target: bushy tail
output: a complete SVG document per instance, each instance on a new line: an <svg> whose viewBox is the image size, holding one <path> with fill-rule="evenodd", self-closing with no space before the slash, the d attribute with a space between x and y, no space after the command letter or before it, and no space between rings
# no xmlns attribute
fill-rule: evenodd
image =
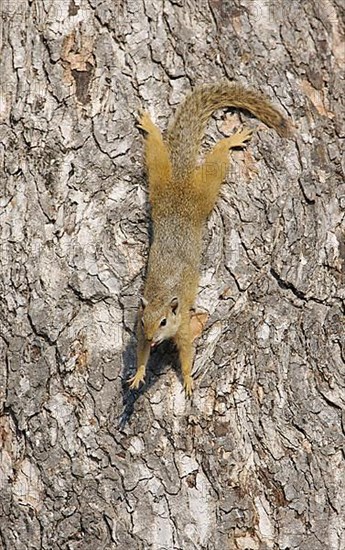
<svg viewBox="0 0 345 550"><path fill-rule="evenodd" d="M290 124L285 118L270 102L264 95L247 89L237 84L233 84L225 81L215 84L205 85L194 90L182 103L178 108L168 130L167 139L169 146L173 170L176 176L183 178L192 172L195 166L207 122L211 115L218 109L228 107L235 107L247 110L268 126L274 128L280 136L287 137L290 133Z"/></svg>

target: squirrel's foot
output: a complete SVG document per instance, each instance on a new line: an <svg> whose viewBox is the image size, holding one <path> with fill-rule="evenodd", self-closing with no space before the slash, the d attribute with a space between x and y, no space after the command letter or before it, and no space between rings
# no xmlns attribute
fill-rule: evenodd
<svg viewBox="0 0 345 550"><path fill-rule="evenodd" d="M194 386L194 382L191 376L190 375L184 378L184 388L186 395L187 399L191 397Z"/></svg>
<svg viewBox="0 0 345 550"><path fill-rule="evenodd" d="M251 139L253 132L253 130L249 128L245 128L243 129L238 131L228 139L228 144L229 148L235 147L239 147L244 145Z"/></svg>
<svg viewBox="0 0 345 550"><path fill-rule="evenodd" d="M137 127L138 125L138 128L143 130L148 133L152 133L156 127L155 126L150 117L149 113L146 111L141 111L139 115L138 122Z"/></svg>
<svg viewBox="0 0 345 550"><path fill-rule="evenodd" d="M129 386L130 389L137 390L139 387L141 383L145 384L145 366L143 365L137 369L137 371L133 377L127 380L127 381L130 385Z"/></svg>

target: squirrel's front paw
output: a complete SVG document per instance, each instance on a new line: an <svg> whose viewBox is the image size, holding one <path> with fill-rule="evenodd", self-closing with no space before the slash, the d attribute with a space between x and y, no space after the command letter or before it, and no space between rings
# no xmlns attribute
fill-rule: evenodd
<svg viewBox="0 0 345 550"><path fill-rule="evenodd" d="M194 382L191 376L189 376L184 379L184 388L186 395L186 397L190 398L191 397L194 386Z"/></svg>
<svg viewBox="0 0 345 550"><path fill-rule="evenodd" d="M129 388L134 390L138 389L141 383L145 384L145 366L141 365L143 366L139 367L135 375L131 378L127 380L127 383L130 383Z"/></svg>

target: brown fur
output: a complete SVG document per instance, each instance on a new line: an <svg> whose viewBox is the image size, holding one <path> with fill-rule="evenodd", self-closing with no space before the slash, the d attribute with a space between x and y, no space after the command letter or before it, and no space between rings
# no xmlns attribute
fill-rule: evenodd
<svg viewBox="0 0 345 550"><path fill-rule="evenodd" d="M146 161L149 183L149 194L154 225L154 239L150 250L147 276L142 307L139 312L137 362L137 373L128 381L135 390L144 379L151 346L167 338L173 338L178 348L186 394L190 395L193 388L191 373L193 358L193 348L190 324L190 310L194 303L198 288L203 224L214 206L221 184L227 175L229 160L229 149L243 145L251 138L251 131L246 129L218 142L206 157L201 167L196 168L197 157L207 121L215 110L229 106L245 109L284 136L289 135L289 123L283 116L264 96L235 84L223 82L200 87L191 93L179 107L169 128L166 143L146 112L141 115L139 127L146 131Z"/></svg>

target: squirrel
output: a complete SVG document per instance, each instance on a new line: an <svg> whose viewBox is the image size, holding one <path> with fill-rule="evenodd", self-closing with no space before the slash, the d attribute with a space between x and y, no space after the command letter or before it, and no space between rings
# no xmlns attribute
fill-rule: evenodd
<svg viewBox="0 0 345 550"><path fill-rule="evenodd" d="M153 241L150 249L146 282L138 316L137 331L137 365L136 374L128 380L131 389L137 389L145 380L146 366L152 349L166 339L173 339L178 349L184 387L187 397L191 396L193 385L191 372L194 354L193 338L190 325L190 317L198 289L203 226L215 204L221 184L224 180L228 170L230 149L244 146L252 136L252 130L247 128L219 141L207 155L202 165L197 167L197 159L207 121L216 110L227 107L236 107L250 112L268 126L274 128L281 137L288 137L290 133L290 123L262 94L226 81L214 84L204 85L191 92L179 106L164 139L147 112L142 112L137 126L145 132L145 157L149 186L149 196L153 225Z"/></svg>

